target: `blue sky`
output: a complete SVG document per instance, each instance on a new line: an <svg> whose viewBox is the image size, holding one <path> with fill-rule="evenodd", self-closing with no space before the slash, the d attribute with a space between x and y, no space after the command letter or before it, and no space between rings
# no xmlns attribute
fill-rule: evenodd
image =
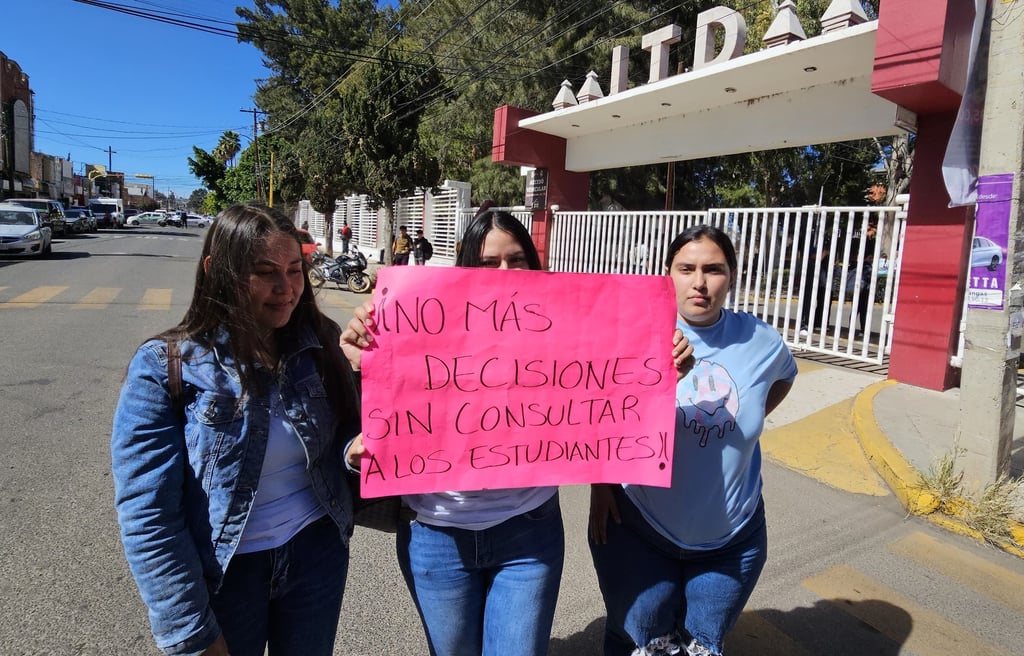
<svg viewBox="0 0 1024 656"><path fill-rule="evenodd" d="M242 133L243 148L252 134L252 114L238 111L252 106L257 80L268 76L257 49L229 38L131 16L68 0L3 1L0 50L21 66L35 95L35 150L53 155L70 156L78 173L87 164L108 164L107 147L113 148L112 169L126 173L130 183L136 173L155 175L158 192L187 196L202 185L190 173L187 162L193 145L211 151L225 129ZM234 6L249 3L218 0L110 0L118 4L146 11L170 11L235 23Z"/></svg>

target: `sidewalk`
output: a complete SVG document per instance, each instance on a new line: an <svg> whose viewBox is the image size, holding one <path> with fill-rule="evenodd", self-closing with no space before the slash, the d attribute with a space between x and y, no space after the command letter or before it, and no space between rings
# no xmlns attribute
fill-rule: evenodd
<svg viewBox="0 0 1024 656"><path fill-rule="evenodd" d="M893 494L910 513L920 515L947 529L980 539L980 535L958 518L938 512L935 498L922 492L919 486L920 473L927 473L945 456L953 452L960 405L959 389L938 392L887 380L878 375L822 364L798 357L799 374L790 395L767 420L761 442L765 456L777 463L847 492L877 496ZM1005 550L1024 558L1024 526L1017 523L1010 525L1017 543L1004 546ZM1018 407L1014 445L1024 442L1024 409ZM1024 449L1017 449L1012 474L1020 477ZM1020 515L1024 518L1024 499L1020 499Z"/></svg>

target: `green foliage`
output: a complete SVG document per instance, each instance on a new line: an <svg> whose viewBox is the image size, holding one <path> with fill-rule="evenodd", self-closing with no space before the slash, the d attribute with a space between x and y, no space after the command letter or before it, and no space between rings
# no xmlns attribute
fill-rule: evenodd
<svg viewBox="0 0 1024 656"><path fill-rule="evenodd" d="M266 113L270 141L263 150L265 159L272 150L275 157L274 183L276 196L284 202L295 202L303 198L309 199L315 209L325 215L329 233L336 200L351 189L351 177L345 163L345 134L341 121L338 88L371 57L365 53L378 29L386 24L380 19L388 12L379 13L373 0L256 0L253 9L239 8L239 40L250 42L262 51L267 65L274 73L257 91L256 102ZM270 188L268 176L263 188Z"/></svg>
<svg viewBox="0 0 1024 656"><path fill-rule="evenodd" d="M215 193L219 191L221 183L226 173L226 167L224 163L217 160L214 156L202 149L194 146L193 149L193 157L188 160L190 170L194 176L201 180L208 190Z"/></svg>
<svg viewBox="0 0 1024 656"><path fill-rule="evenodd" d="M474 162L470 175L473 181L472 188L473 204L478 206L485 200L491 199L498 206L507 206L521 205L524 200L523 190L524 186L523 178L518 168L500 164L495 164L488 155L479 159Z"/></svg>
<svg viewBox="0 0 1024 656"><path fill-rule="evenodd" d="M610 3L605 0L490 2L448 0L439 3L399 2L396 10L371 0L254 0L251 7L237 8L239 39L260 48L271 75L259 84L255 99L267 122L260 140L264 194L269 186L269 153L273 151L275 200L293 203L307 197L316 209L330 218L335 200L351 192L364 192L385 206L414 187L435 185L442 177L471 182L475 202L489 197L506 206L524 202L524 181L516 168L490 163L494 110L505 103L545 113L564 78L579 90L589 71L595 71L607 91L612 47L630 46L629 87L647 84L650 56L639 47L641 35L673 22L683 28L683 40L671 49L672 68L691 66L697 13L720 4L742 11L748 26L747 53L756 52L775 14L774 0L701 0L669 6L652 0ZM905 139L832 144L677 162L671 180L664 164L594 172L591 176L591 207L606 193L628 209L662 209L671 190L673 209L703 209L716 206L798 206L822 202L839 205L863 203L864 190L873 183L886 184L892 197L906 186L912 166L912 142ZM211 154L196 148L189 165L211 193L204 202L218 205L255 197L254 161L240 148L239 135L227 131ZM819 20L831 0L800 0L796 8L808 38L820 32ZM877 15L878 0L864 2L869 18ZM879 161L886 165L886 176L874 177L872 170Z"/></svg>
<svg viewBox="0 0 1024 656"><path fill-rule="evenodd" d="M424 149L420 141L419 126L422 113L421 95L438 84L437 70L423 62L418 69L398 64L395 47L386 46L380 50L380 62L362 66L341 89L341 117L347 141L345 145L345 164L351 175L355 191L365 193L376 203L383 206L388 217L383 237L384 243L390 244L394 229L391 218L392 204L404 194L418 187L434 187L439 183L440 170L436 159Z"/></svg>
<svg viewBox="0 0 1024 656"><path fill-rule="evenodd" d="M196 189L190 194L187 204L189 208L193 208L195 210L201 210L205 200L209 193L206 189Z"/></svg>

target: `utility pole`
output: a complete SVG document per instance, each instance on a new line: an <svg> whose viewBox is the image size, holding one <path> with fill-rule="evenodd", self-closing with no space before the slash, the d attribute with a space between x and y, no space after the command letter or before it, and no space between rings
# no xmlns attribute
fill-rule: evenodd
<svg viewBox="0 0 1024 656"><path fill-rule="evenodd" d="M261 167L258 143L258 135L257 114L260 113L258 109L243 109L239 112L252 113L253 117L253 142L255 165L255 176L257 200L263 202L263 192L261 174Z"/></svg>
<svg viewBox="0 0 1024 656"><path fill-rule="evenodd" d="M958 430L958 444L961 449L960 460L967 484L987 484L1008 473L1014 429L1017 369L1020 349L1019 314L1022 308L1022 292L1016 287L1024 281L1024 264L1018 263L1018 240L1024 228L1021 200L1021 172L1024 167L1024 116L1019 107L1024 88L1024 80L1020 73L1024 68L1024 1L996 0L990 4L988 67L979 162L978 228L990 217L999 216L1008 229L1005 275L993 277L1003 294L1002 308L968 309L961 387L960 424ZM998 212L992 212L992 198L984 193L986 183L1004 173L1008 182L1001 196Z"/></svg>
<svg viewBox="0 0 1024 656"><path fill-rule="evenodd" d="M108 173L113 170L112 163L112 155L118 151L113 151L109 145L108 147L108 167L107 169Z"/></svg>

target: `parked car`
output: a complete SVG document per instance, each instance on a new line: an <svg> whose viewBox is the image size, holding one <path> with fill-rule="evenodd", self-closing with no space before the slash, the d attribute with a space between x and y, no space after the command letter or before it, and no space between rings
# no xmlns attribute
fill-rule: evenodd
<svg viewBox="0 0 1024 656"><path fill-rule="evenodd" d="M98 232L98 222L97 218L90 208L78 208L89 218L90 228L89 232L95 233Z"/></svg>
<svg viewBox="0 0 1024 656"><path fill-rule="evenodd" d="M105 197L88 199L87 204L97 218L102 227L120 228L124 226L125 222L123 211L123 202L121 198Z"/></svg>
<svg viewBox="0 0 1024 656"><path fill-rule="evenodd" d="M1005 254L1001 246L985 237L975 236L973 240L971 252L971 268L980 267L985 267L990 271L995 271L1004 260Z"/></svg>
<svg viewBox="0 0 1024 656"><path fill-rule="evenodd" d="M6 203L0 203L0 255L36 255L40 257L46 256L51 252L52 244L52 230L46 223L36 210L24 206Z"/></svg>
<svg viewBox="0 0 1024 656"><path fill-rule="evenodd" d="M79 234L93 232L97 232L97 222L95 217L91 211L87 208L72 207L65 210L65 218L68 231L74 234Z"/></svg>
<svg viewBox="0 0 1024 656"><path fill-rule="evenodd" d="M127 222L128 226L153 225L165 226L169 223L169 218L166 212L150 211L152 212L143 212L129 218Z"/></svg>
<svg viewBox="0 0 1024 656"><path fill-rule="evenodd" d="M63 204L59 201L50 199L34 198L11 198L4 202L30 207L38 212L44 223L50 227L53 235L61 236L66 234L66 225Z"/></svg>
<svg viewBox="0 0 1024 656"><path fill-rule="evenodd" d="M212 223L212 219L205 216L193 214L188 214L186 219L188 227L208 228Z"/></svg>
<svg viewBox="0 0 1024 656"><path fill-rule="evenodd" d="M124 215L125 219L129 218L138 214L142 211L135 208L129 208L124 210Z"/></svg>

